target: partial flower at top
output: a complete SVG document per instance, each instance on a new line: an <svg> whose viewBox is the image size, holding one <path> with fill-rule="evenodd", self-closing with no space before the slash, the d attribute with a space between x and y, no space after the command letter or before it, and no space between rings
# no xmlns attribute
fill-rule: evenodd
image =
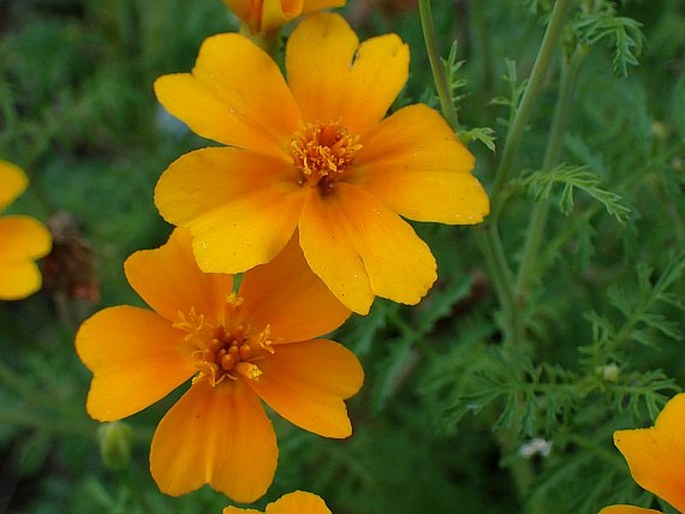
<svg viewBox="0 0 685 514"><path fill-rule="evenodd" d="M252 34L258 34L264 32L272 32L300 15L329 8L345 6L345 0L223 0L226 5L242 20Z"/></svg>
<svg viewBox="0 0 685 514"><path fill-rule="evenodd" d="M647 429L621 430L614 433L615 444L627 460L633 478L642 487L665 500L680 512L685 514L685 393L680 393L670 400L656 419L655 426ZM659 513L655 510L625 505L613 505L602 510L599 514L632 514Z"/></svg>
<svg viewBox="0 0 685 514"><path fill-rule="evenodd" d="M0 217L0 300L15 300L25 298L40 289L42 281L40 270L34 261L48 254L51 248L51 235L44 225L32 217L21 215L9 215ZM8 162L0 160L0 211L22 194L28 185L28 179L23 171L16 166Z"/></svg>
<svg viewBox="0 0 685 514"><path fill-rule="evenodd" d="M150 471L162 492L178 496L208 484L238 502L253 502L263 495L273 480L278 454L274 430L261 405L260 399L289 421L321 436L345 439L352 431L344 401L360 389L364 373L355 355L340 344L320 337L341 325L350 313L309 269L297 244L289 244L277 258L244 274L236 291L232 275L201 273L191 252L189 233L177 228L167 243L158 249L135 252L125 263L126 276L134 289L153 310L121 305L100 311L83 323L76 336L77 354L94 374L87 400L87 411L99 421L113 421L132 415L162 398L193 376L191 386L161 420L153 437L150 454Z"/></svg>
<svg viewBox="0 0 685 514"><path fill-rule="evenodd" d="M322 498L312 493L300 491L296 491L285 495L275 502L268 504L264 513L253 509L245 509L233 507L228 507L223 510L223 514L332 514Z"/></svg>
<svg viewBox="0 0 685 514"><path fill-rule="evenodd" d="M193 251L204 271L237 273L273 259L295 234L311 268L346 306L358 313L367 314L375 295L408 304L417 304L436 280L436 264L429 248L400 216L414 220L469 225L482 221L490 207L485 191L471 172L475 160L438 113L422 104L405 107L383 119L408 77L409 49L395 33L372 38L362 43L341 16L319 12L305 19L293 32L286 46L287 85L276 63L248 39L237 34L222 34L208 38L202 45L193 72L163 76L154 83L159 102L199 134L229 146L200 149L182 156L163 173L156 187L155 202L162 216L173 224L189 229L193 237Z"/></svg>

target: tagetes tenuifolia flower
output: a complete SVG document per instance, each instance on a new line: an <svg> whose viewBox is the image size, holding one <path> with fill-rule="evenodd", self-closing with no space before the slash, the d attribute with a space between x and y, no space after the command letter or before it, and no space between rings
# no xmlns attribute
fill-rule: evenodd
<svg viewBox="0 0 685 514"><path fill-rule="evenodd" d="M634 480L642 487L665 500L682 513L685 513L685 394L681 393L672 398L666 405L657 418L654 426L646 429L622 430L614 432L614 443L626 459ZM600 514L633 514L658 513L654 510L625 505L614 505L603 509Z"/></svg>
<svg viewBox="0 0 685 514"><path fill-rule="evenodd" d="M228 507L223 510L223 514L331 514L330 510L326 505L323 499L312 493L300 491L296 491L285 495L275 502L268 504L264 513L254 509L245 509L233 507Z"/></svg>
<svg viewBox="0 0 685 514"><path fill-rule="evenodd" d="M274 431L259 399L294 424L325 437L343 438L351 435L351 426L343 400L355 394L361 386L364 374L355 355L338 343L317 337L339 327L350 314L307 267L297 244L290 244L275 260L246 272L236 292L232 275L202 273L194 261L187 232L178 228L161 248L136 252L124 263L128 282L153 310L129 306L116 306L101 311L85 321L76 335L77 354L94 374L87 400L87 412L98 421L113 421L129 416L156 402L192 376L192 385L160 421L151 443L150 462L151 474L163 492L173 495L183 494L207 484L238 502L253 502L265 493L273 478L278 452Z"/></svg>
<svg viewBox="0 0 685 514"><path fill-rule="evenodd" d="M25 298L40 289L42 282L42 277L39 269L34 261L48 254L51 248L51 235L44 225L32 217L21 215L9 215L0 217L0 300L15 300ZM0 212L22 194L28 185L28 179L23 171L16 166L8 162L0 160Z"/></svg>
<svg viewBox="0 0 685 514"><path fill-rule="evenodd" d="M226 5L244 22L252 34L275 31L280 27L300 15L329 8L340 7L345 4L345 0L223 0Z"/></svg>
<svg viewBox="0 0 685 514"><path fill-rule="evenodd" d="M201 149L182 156L165 171L156 186L155 203L165 220L191 230L194 253L203 271L238 273L274 258L296 232L309 266L344 304L356 312L367 313L375 295L412 305L421 300L436 279L436 263L428 247L400 216L415 220L459 224L479 223L489 211L488 197L471 171L475 160L436 111L420 104L408 106L382 119L408 78L409 49L395 33L373 38L361 43L341 16L320 12L305 19L293 32L286 47L287 84L274 61L248 39L235 33L209 37L202 46L193 72L163 76L156 81L154 90L163 105L200 135L230 146Z"/></svg>

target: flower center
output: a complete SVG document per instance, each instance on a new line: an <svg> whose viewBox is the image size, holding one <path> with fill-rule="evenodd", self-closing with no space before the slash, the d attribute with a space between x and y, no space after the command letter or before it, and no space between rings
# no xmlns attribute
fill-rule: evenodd
<svg viewBox="0 0 685 514"><path fill-rule="evenodd" d="M322 193L329 192L337 181L341 179L353 163L355 155L362 147L359 141L359 136L350 134L339 122L319 123L313 123L307 122L296 132L291 142L291 153L294 163L300 172L299 185L307 183L313 187L318 187Z"/></svg>
<svg viewBox="0 0 685 514"><path fill-rule="evenodd" d="M237 380L240 376L252 380L258 380L262 372L257 363L274 353L270 336L270 325L257 334L250 333L250 328L240 324L232 324L244 300L232 293L226 300L224 324L214 324L208 321L203 314L198 314L193 307L187 314L179 312L179 321L172 325L187 332L185 340L191 342L196 348L192 353L193 362L199 371L193 379L193 384L201 380L208 380L211 386L216 386L226 379Z"/></svg>

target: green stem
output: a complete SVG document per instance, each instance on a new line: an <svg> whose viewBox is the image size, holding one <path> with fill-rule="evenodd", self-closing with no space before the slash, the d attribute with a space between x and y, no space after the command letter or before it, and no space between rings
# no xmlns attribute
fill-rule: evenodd
<svg viewBox="0 0 685 514"><path fill-rule="evenodd" d="M513 121L507 133L501 160L497 171L495 183L491 197L493 205L491 217L498 217L500 209L499 197L510 176L514 158L537 99L542 88L543 81L552 61L557 44L563 30L565 18L572 0L556 0L552 13L525 90Z"/></svg>
<svg viewBox="0 0 685 514"><path fill-rule="evenodd" d="M515 316L513 276L507 261L496 224L492 223L481 230L477 231L478 242L485 257L491 279L504 314L504 324L505 340L511 342L518 340L518 328ZM440 100L443 115L454 130L456 130L458 121L455 107L450 95L445 71L438 52L435 40L435 33L431 15L430 0L419 0L419 8L422 29L432 71L435 85Z"/></svg>
<svg viewBox="0 0 685 514"><path fill-rule="evenodd" d="M573 103L573 98L581 66L589 49L584 46L579 46L568 63L564 63L562 70L561 85L551 129L550 136L542 166L542 170L550 170L559 163L562 154L563 142L571 112ZM539 254L544 235L551 202L547 200L541 200L534 207L524 248L516 284L516 290L518 297L526 297L532 283L541 273Z"/></svg>
<svg viewBox="0 0 685 514"><path fill-rule="evenodd" d="M519 317L517 316L516 299L513 278L500 238L497 223L493 222L476 233L479 246L485 258L490 277L503 313L504 344L509 347L518 345L522 337L522 328Z"/></svg>
<svg viewBox="0 0 685 514"><path fill-rule="evenodd" d="M438 95L443 115L450 125L455 132L458 125L458 118L455 106L452 100L451 94L445 71L437 45L434 26L432 18L430 0L419 0L419 10L422 30L435 85Z"/></svg>

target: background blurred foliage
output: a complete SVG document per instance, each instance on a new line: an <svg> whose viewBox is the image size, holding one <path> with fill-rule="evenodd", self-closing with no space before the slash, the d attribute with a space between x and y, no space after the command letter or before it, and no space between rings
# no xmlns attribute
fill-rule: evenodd
<svg viewBox="0 0 685 514"><path fill-rule="evenodd" d="M683 343L685 288L685 4L680 0L605 2L598 0L577 5L611 6L615 11L584 19L578 7L570 17L566 43L582 36L593 42L581 71L563 150L563 167L547 178L549 198L564 209L551 210L542 258L548 266L525 301L526 345L513 349L501 345L501 315L471 228L416 226L439 258L440 280L422 304L411 309L379 300L367 318L354 318L335 335L359 354L367 373L365 388L349 403L356 434L348 441L324 440L276 419L281 455L276 481L261 505L297 487L322 494L336 514L481 511L489 513L529 512L591 513L612 502L648 505L654 500L632 483L622 458L610 441L613 429L649 425L667 398L682 387L685 377ZM86 295L56 286L26 300L0 306L0 513L68 513L219 512L229 501L207 488L175 500L159 493L148 474L147 457L151 432L172 398L128 420L134 437L131 461L123 470L108 470L99 455L95 424L83 411L89 375L73 353L73 334L83 316L107 305L140 302L123 279L122 262L134 250L158 246L170 232L151 203L155 181L169 163L184 152L206 144L159 108L150 85L159 74L190 69L204 36L237 28L237 24L219 0L0 0L0 156L27 169L32 187L9 209L46 219L68 211L78 227L62 248L66 257L94 270L85 274ZM478 157L477 175L491 184L510 115L506 102L530 71L553 1L509 0L494 2L434 0L434 15L443 57L457 39L458 78L459 116L464 127L491 127L496 135L494 154L478 141L470 145ZM516 173L499 230L511 264L519 263L532 203L539 200L543 177L539 173L560 80L557 56L516 159ZM411 77L397 105L423 100L437 106L415 7L410 0L351 0L344 13L363 37L397 31L412 48ZM617 16L638 21L646 42L638 66L616 66L616 52L627 40L613 39ZM599 187L629 212L622 224L592 197ZM536 437L552 443L550 455L523 459L518 451ZM583 190L589 175L571 173L577 168L598 180Z"/></svg>

